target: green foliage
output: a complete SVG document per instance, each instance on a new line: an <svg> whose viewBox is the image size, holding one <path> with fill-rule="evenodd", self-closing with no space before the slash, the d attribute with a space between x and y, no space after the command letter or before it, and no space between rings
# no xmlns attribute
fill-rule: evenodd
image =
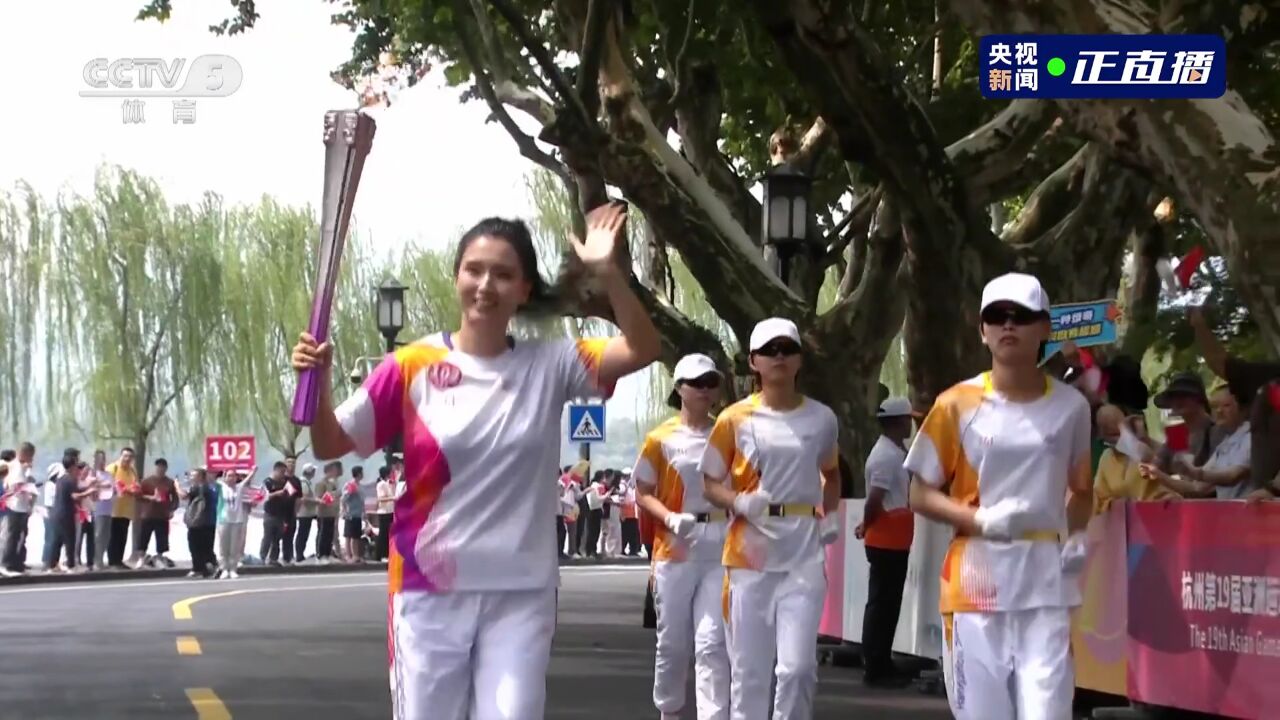
<svg viewBox="0 0 1280 720"><path fill-rule="evenodd" d="M26 184L22 182L13 193L0 193L0 276L6 279L0 283L0 418L7 419L9 432L14 436L43 420L46 409L53 407L46 396L43 403L25 393L35 375L32 348L51 339L43 324L42 288L47 286L48 265L53 249L52 231L54 222L52 209ZM58 302L49 310L65 318L74 314L74 306L64 302ZM53 367L46 362L44 378L48 386Z"/></svg>
<svg viewBox="0 0 1280 720"><path fill-rule="evenodd" d="M60 198L50 267L47 328L59 341L47 350L69 352L73 373L55 379L57 388L71 393L56 405L65 418L113 437L133 439L142 445L155 430L188 430L196 407L188 402L210 388L210 338L217 338L223 328L224 289L220 253L222 207L216 197L208 196L200 205L169 207L155 182L126 170L105 167L99 171L92 197L73 195Z"/></svg>
<svg viewBox="0 0 1280 720"><path fill-rule="evenodd" d="M300 452L301 431L288 420L297 379L289 364L289 351L309 322L317 258L318 227L313 209L288 208L265 196L257 205L227 208L217 196L207 194L199 204L169 206L155 182L129 170L103 167L89 196L66 194L52 207L25 185L0 196L0 270L9 281L0 285L0 416L13 436L62 423L79 429L86 439L115 439L143 446L154 436L193 450L208 433L260 433L280 454ZM453 327L458 315L451 256L409 248L396 258L379 258L354 231L347 241L330 323L338 401L350 390L343 381L360 358L381 359L384 344L374 321L375 286L392 274L406 283L407 336ZM35 358L43 358L43 375L36 375Z"/></svg>

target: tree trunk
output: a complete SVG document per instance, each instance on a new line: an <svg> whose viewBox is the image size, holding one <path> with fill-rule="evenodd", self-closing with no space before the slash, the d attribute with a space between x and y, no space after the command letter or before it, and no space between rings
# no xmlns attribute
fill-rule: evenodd
<svg viewBox="0 0 1280 720"><path fill-rule="evenodd" d="M1157 331L1156 321L1161 285L1161 281L1156 270L1156 263L1165 252L1165 225L1152 222L1143 232L1135 234L1132 246L1132 270L1123 304L1124 312L1122 332L1119 345L1121 353L1140 361L1156 337Z"/></svg>

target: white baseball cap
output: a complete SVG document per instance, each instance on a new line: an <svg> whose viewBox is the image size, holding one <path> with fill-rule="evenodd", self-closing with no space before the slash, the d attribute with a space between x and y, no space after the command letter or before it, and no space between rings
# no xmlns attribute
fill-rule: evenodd
<svg viewBox="0 0 1280 720"><path fill-rule="evenodd" d="M685 380L695 379L710 373L721 374L710 357L697 353L684 356L677 363L673 372L673 380L678 383Z"/></svg>
<svg viewBox="0 0 1280 720"><path fill-rule="evenodd" d="M908 399L904 397L892 396L881 403L877 410L876 418L885 418L909 416L918 416Z"/></svg>
<svg viewBox="0 0 1280 720"><path fill-rule="evenodd" d="M998 302L1011 302L1034 312L1048 312L1050 305L1049 298L1038 279L1031 275L1020 273L1008 273L995 278L986 284L982 294L980 311L987 309L991 305Z"/></svg>
<svg viewBox="0 0 1280 720"><path fill-rule="evenodd" d="M703 354L696 353L685 356L678 361L673 372L673 379L677 385L682 381L695 379L711 373L724 377L711 358ZM674 386L667 400L668 405L673 408L679 409L681 405L677 389Z"/></svg>
<svg viewBox="0 0 1280 720"><path fill-rule="evenodd" d="M797 327L794 322L781 318L770 318L759 322L751 332L749 347L750 352L755 352L773 340L780 338L786 338L802 345Z"/></svg>

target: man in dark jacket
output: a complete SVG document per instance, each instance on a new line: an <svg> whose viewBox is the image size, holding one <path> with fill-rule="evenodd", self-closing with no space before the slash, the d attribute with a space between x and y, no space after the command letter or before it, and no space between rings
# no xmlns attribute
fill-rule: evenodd
<svg viewBox="0 0 1280 720"><path fill-rule="evenodd" d="M192 571L188 573L188 577L209 577L214 573L217 563L214 551L218 503L218 490L214 483L210 482L206 469L202 467L190 472L191 483L186 495L188 505L184 519L187 529L188 548L192 559Z"/></svg>

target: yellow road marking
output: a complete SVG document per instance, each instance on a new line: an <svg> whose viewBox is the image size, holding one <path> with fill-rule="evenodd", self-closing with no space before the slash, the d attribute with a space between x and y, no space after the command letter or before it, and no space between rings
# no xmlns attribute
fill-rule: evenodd
<svg viewBox="0 0 1280 720"><path fill-rule="evenodd" d="M203 653L197 638L190 636L179 636L176 640L177 651L181 655L199 655Z"/></svg>
<svg viewBox="0 0 1280 720"><path fill-rule="evenodd" d="M192 606L196 603L206 600L255 593L309 590L327 590L347 588L374 587L386 586L384 581L376 582L297 586L288 586L251 588L192 597L177 601L172 606L172 613L175 620L192 620Z"/></svg>
<svg viewBox="0 0 1280 720"><path fill-rule="evenodd" d="M225 706L211 688L192 688L185 691L197 714L198 720L231 720L231 715Z"/></svg>
<svg viewBox="0 0 1280 720"><path fill-rule="evenodd" d="M192 619L191 608L193 604L207 599L232 596L251 592L247 589L192 597L175 602L172 606L173 618L180 620L188 620Z"/></svg>

